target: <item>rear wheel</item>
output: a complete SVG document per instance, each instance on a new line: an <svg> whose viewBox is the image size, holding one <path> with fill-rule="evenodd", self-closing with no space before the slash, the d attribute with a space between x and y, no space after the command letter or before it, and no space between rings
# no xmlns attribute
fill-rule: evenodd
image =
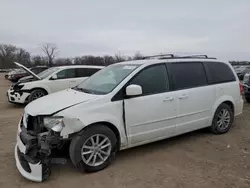
<svg viewBox="0 0 250 188"><path fill-rule="evenodd" d="M212 125L210 128L213 133L216 134L223 134L227 132L228 132L232 125L234 120L234 116L232 108L228 105L224 103L217 108L217 109L215 113L213 118Z"/></svg>
<svg viewBox="0 0 250 188"><path fill-rule="evenodd" d="M70 157L73 163L76 167L82 171L90 172L94 172L99 171L105 168L110 164L116 153L117 147L117 140L115 135L113 131L107 127L103 125L96 125L86 129L83 133L77 136L71 141L70 148Z"/></svg>
<svg viewBox="0 0 250 188"><path fill-rule="evenodd" d="M44 90L40 89L36 89L34 90L30 93L30 94L28 98L28 101L29 103L33 101L46 95L47 94Z"/></svg>

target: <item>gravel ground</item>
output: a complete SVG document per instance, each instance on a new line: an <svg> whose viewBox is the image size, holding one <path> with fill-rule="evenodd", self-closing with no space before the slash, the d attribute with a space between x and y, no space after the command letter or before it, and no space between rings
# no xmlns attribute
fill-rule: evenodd
<svg viewBox="0 0 250 188"><path fill-rule="evenodd" d="M216 136L211 134L206 130L202 130L154 143L119 152L116 159L110 167L100 172L89 174L79 173L70 162L66 165L58 165L53 167L51 176L48 181L41 183L34 183L23 178L16 169L13 152L16 138L17 124L21 116L24 106L9 104L6 98L6 91L11 83L3 79L3 74L0 74L0 187L5 188L26 187L24 188L37 187L45 188L48 187L56 187L65 188L72 187L97 188L101 187L114 188L124 187L139 188L167 187L204 188L209 188L214 187L218 188L243 187L250 187L250 112L250 105L245 104L243 115L237 118L232 129L228 134Z"/></svg>

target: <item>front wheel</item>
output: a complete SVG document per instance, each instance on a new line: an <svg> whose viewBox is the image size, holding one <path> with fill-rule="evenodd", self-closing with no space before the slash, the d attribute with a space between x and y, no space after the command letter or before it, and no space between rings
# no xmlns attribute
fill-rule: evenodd
<svg viewBox="0 0 250 188"><path fill-rule="evenodd" d="M234 120L234 116L232 108L228 105L224 103L223 102L217 109L215 113L213 118L212 125L210 128L211 132L213 132L215 134L223 134L227 132L228 132L232 125Z"/></svg>
<svg viewBox="0 0 250 188"><path fill-rule="evenodd" d="M29 103L33 101L46 95L47 94L44 90L40 89L36 89L34 90L30 93L30 94L28 98L28 101Z"/></svg>
<svg viewBox="0 0 250 188"><path fill-rule="evenodd" d="M94 126L87 128L84 132L77 136L71 141L70 148L70 157L73 163L76 167L82 171L89 172L94 172L99 171L105 168L110 164L116 153L117 149L117 140L115 135L113 131L107 127L103 125L94 125Z"/></svg>

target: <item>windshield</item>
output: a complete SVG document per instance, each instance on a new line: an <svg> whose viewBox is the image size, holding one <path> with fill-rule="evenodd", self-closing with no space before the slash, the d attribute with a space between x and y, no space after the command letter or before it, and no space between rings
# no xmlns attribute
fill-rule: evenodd
<svg viewBox="0 0 250 188"><path fill-rule="evenodd" d="M41 79L45 79L46 78L59 69L60 68L54 67L47 69L38 74L38 75Z"/></svg>
<svg viewBox="0 0 250 188"><path fill-rule="evenodd" d="M99 71L92 76L87 79L76 87L74 89L93 94L106 94L110 92L120 83L131 73L138 67L141 65L135 64L116 64L107 67Z"/></svg>

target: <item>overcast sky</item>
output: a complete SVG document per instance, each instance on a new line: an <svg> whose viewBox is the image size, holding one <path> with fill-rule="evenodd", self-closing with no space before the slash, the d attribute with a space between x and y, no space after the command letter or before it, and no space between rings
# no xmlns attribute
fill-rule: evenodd
<svg viewBox="0 0 250 188"><path fill-rule="evenodd" d="M186 52L199 53L204 53L224 59L241 60L250 60L250 0L141 0L39 0L0 0L0 43L7 43L22 47L34 54L42 53L38 46L42 43L51 42L57 44L60 50L60 57L86 55L86 54L99 55L109 54L113 55L119 51L127 55L133 55L136 51L140 51L144 55L159 53L177 52L182 53Z"/></svg>

